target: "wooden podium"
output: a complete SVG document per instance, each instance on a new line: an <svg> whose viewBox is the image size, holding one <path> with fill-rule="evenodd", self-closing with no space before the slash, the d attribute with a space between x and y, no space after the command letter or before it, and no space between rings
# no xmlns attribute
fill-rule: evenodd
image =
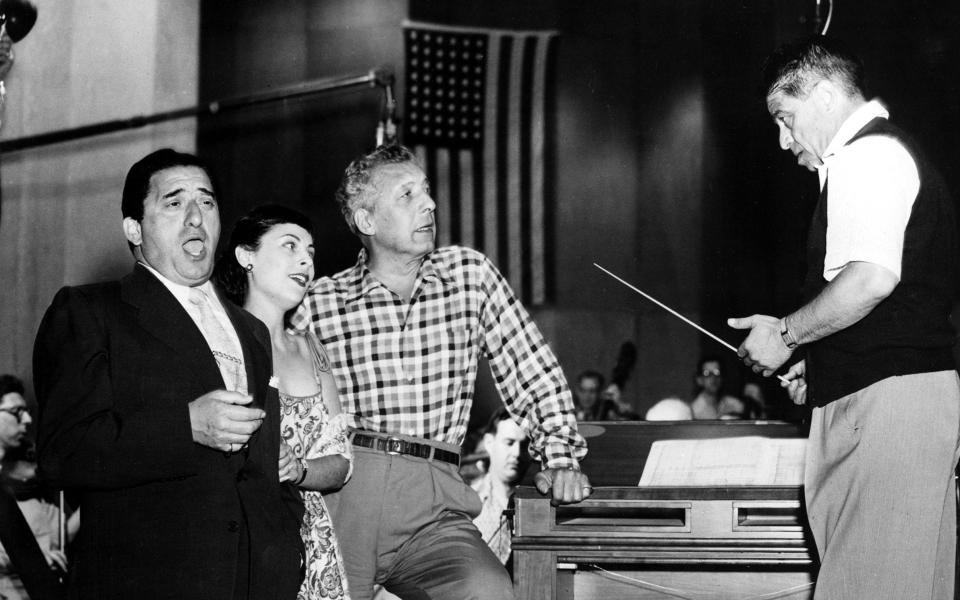
<svg viewBox="0 0 960 600"><path fill-rule="evenodd" d="M589 423L581 425L591 449L582 466L596 488L590 499L579 504L556 507L526 484L518 488L515 498L513 550L515 589L520 600L657 599L799 599L812 597L816 553L805 524L801 487L637 487L651 444L658 439L698 439L741 436L806 437L797 425L769 422L713 421L709 422L643 422Z"/></svg>

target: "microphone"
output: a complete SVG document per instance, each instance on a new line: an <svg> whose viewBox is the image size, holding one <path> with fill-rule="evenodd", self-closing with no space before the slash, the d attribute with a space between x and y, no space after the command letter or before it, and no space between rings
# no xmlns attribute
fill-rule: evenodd
<svg viewBox="0 0 960 600"><path fill-rule="evenodd" d="M378 73L377 82L384 88L384 100L381 112L381 119L378 124L376 135L376 144L378 147L384 145L393 145L397 143L397 126L396 109L397 103L393 91L394 76L390 73L382 71Z"/></svg>
<svg viewBox="0 0 960 600"><path fill-rule="evenodd" d="M0 27L5 28L6 33L14 43L21 41L30 31L36 22L37 16L37 8L28 0L0 0Z"/></svg>
<svg viewBox="0 0 960 600"><path fill-rule="evenodd" d="M37 17L37 8L28 0L0 0L0 38L6 35L13 44L22 40L29 32L35 24ZM4 64L0 68L3 72L0 76L0 113L3 109L5 104L6 92L3 78L12 66L13 56L13 51L10 47Z"/></svg>

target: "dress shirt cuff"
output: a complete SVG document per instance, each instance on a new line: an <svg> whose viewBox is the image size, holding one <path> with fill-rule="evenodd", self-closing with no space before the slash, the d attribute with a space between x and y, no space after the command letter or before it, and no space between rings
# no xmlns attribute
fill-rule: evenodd
<svg viewBox="0 0 960 600"><path fill-rule="evenodd" d="M580 469L579 462L574 456L570 447L564 444L556 443L548 445L544 450L543 455L543 464L545 469L558 468L564 469L567 468Z"/></svg>

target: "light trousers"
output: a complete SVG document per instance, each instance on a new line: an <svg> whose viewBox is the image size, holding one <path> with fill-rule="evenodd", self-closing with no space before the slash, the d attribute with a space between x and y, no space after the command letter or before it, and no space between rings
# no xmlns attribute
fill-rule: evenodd
<svg viewBox="0 0 960 600"><path fill-rule="evenodd" d="M888 378L813 411L805 474L805 495L809 521L821 561L815 592L816 600L878 599L953 599L956 541L957 490L954 476L960 450L960 384L955 370Z"/></svg>
<svg viewBox="0 0 960 600"><path fill-rule="evenodd" d="M354 468L352 478L339 492L325 496L344 559L352 600L367 600L372 597L374 583L382 584L387 590L406 600L509 600L514 597L512 583L505 569L484 542L471 520L481 509L479 496L460 478L456 465L402 455L389 455L379 451L354 446Z"/></svg>

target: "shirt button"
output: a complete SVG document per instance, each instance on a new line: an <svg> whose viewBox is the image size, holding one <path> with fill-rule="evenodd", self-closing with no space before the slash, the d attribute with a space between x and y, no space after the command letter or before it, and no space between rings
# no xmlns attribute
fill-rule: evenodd
<svg viewBox="0 0 960 600"><path fill-rule="evenodd" d="M232 520L228 522L228 531L232 532L236 532L240 530L240 526L239 522Z"/></svg>

